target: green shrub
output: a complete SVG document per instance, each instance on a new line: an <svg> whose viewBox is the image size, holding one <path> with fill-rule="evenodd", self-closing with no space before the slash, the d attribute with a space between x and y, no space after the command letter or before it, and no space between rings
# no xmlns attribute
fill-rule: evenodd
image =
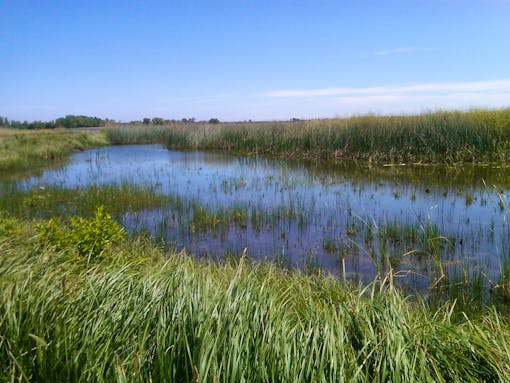
<svg viewBox="0 0 510 383"><path fill-rule="evenodd" d="M9 237L16 233L18 230L17 220L13 218L2 216L1 210L0 212L0 238L3 237Z"/></svg>
<svg viewBox="0 0 510 383"><path fill-rule="evenodd" d="M116 244L125 237L125 230L105 212L102 205L96 211L94 217L88 219L81 217L71 217L68 225L61 225L57 219L51 219L46 223L40 226L40 231L44 239L58 250L74 250L81 256L93 258L101 256L107 249Z"/></svg>

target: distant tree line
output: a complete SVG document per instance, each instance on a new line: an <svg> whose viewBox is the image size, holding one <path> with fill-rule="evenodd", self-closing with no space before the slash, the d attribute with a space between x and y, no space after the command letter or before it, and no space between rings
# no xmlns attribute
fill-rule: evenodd
<svg viewBox="0 0 510 383"><path fill-rule="evenodd" d="M0 116L0 126L3 127L19 129L51 129L61 127L66 128L97 127L104 126L108 120L104 120L97 117L92 117L80 115L67 115L67 116L59 118L53 121L34 121L30 122L26 121L17 121L13 120L9 121L7 117Z"/></svg>
<svg viewBox="0 0 510 383"><path fill-rule="evenodd" d="M108 119L103 119L96 117L92 117L81 115L67 115L67 116L59 118L53 121L31 121L33 122L10 120L6 117L0 116L0 127L18 129L51 129L60 127L65 128L96 127L101 127L108 123L112 123L115 121ZM187 123L193 123L197 122L195 118L182 118L181 120L169 119L165 119L158 117L150 118L146 117L138 121L130 121L131 124L141 123L145 125L161 125L180 122ZM220 123L219 118L212 118L207 121L197 121L203 123L216 124Z"/></svg>

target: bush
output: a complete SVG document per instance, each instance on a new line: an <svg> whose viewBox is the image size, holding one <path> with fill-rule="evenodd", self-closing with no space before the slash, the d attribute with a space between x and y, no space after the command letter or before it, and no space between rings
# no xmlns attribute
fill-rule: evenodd
<svg viewBox="0 0 510 383"><path fill-rule="evenodd" d="M115 221L111 218L110 214L104 212L104 208L101 205L96 211L94 217L88 219L81 217L71 217L68 225L61 225L57 220L53 219L49 220L46 224L40 226L40 232L48 243L56 247L57 250L75 250L79 256L94 258L101 256L105 250L118 243L125 237L125 230Z"/></svg>
<svg viewBox="0 0 510 383"><path fill-rule="evenodd" d="M99 118L80 115L78 116L72 115L67 115L66 117L58 118L55 122L56 127L62 126L61 127L69 128L90 127L99 127L104 125L105 121Z"/></svg>
<svg viewBox="0 0 510 383"><path fill-rule="evenodd" d="M2 216L2 212L0 210L0 238L5 237L5 238L9 237L13 235L20 230L18 228L18 223L16 219Z"/></svg>

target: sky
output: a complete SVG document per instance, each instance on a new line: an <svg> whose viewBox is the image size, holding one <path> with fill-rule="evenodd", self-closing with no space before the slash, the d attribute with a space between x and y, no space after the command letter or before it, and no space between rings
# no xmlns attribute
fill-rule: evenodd
<svg viewBox="0 0 510 383"><path fill-rule="evenodd" d="M218 117L221 121L335 117L369 113L382 114L418 113L439 109L457 109L510 107L510 0L385 0L316 0L158 1L0 0L0 115L16 120L50 120L69 114L82 114L124 121L139 120L145 117L161 117L167 119L195 118L200 121Z"/></svg>

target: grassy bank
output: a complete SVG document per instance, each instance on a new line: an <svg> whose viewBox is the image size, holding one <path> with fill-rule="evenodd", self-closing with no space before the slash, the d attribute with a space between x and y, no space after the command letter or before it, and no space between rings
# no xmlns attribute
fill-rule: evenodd
<svg viewBox="0 0 510 383"><path fill-rule="evenodd" d="M510 108L497 110L483 110L438 112L407 116L381 116L371 115L346 118L290 122L241 123L214 124L194 123L176 123L164 126L137 125L116 127L108 130L108 140L114 144L129 143L162 143L172 148L185 149L223 150L244 153L256 153L301 158L344 159L389 162L403 162L407 163L420 162L471 162L508 161L510 157Z"/></svg>
<svg viewBox="0 0 510 383"><path fill-rule="evenodd" d="M16 130L4 129L0 131L0 172L4 173L16 171L25 171L38 169L64 159L72 152L108 144L102 133L81 133L71 132L63 130L42 131L22 131Z"/></svg>
<svg viewBox="0 0 510 383"><path fill-rule="evenodd" d="M510 373L510 323L495 312L489 312L477 318L455 319L451 304L434 311L424 303L407 301L388 281L375 283L363 289L344 284L333 278L305 276L279 269L267 264L249 265L243 258L239 263L222 265L195 260L184 254L165 253L147 241L124 239L112 246L106 246L92 258L80 255L74 246L62 247L42 235L39 228L47 224L3 217L0 221L0 358L1 381L150 381L388 381L509 381ZM92 227L87 224L79 226L81 230Z"/></svg>

